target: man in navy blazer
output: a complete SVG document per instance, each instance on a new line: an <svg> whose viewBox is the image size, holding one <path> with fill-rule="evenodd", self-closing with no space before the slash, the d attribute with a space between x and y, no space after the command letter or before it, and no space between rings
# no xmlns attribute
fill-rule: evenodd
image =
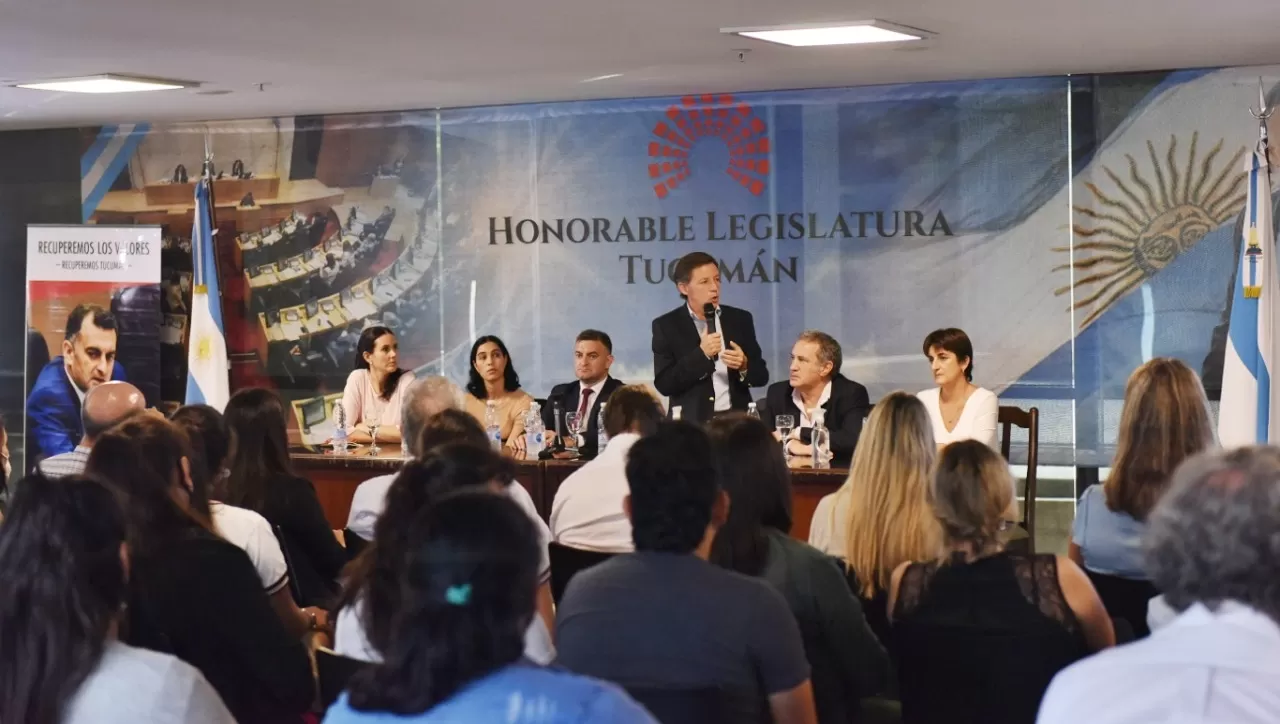
<svg viewBox="0 0 1280 724"><path fill-rule="evenodd" d="M112 314L98 305L82 304L73 309L67 320L61 354L44 366L39 373L27 401L27 467L32 467L42 459L74 450L84 434L81 411L84 398L89 390L109 380L125 380L124 368L116 359L118 335L116 321Z"/></svg>
<svg viewBox="0 0 1280 724"><path fill-rule="evenodd" d="M652 324L652 348L654 360L655 388L669 399L670 409L681 408L681 419L701 423L720 413L746 409L751 401L750 387L763 387L768 381L768 371L756 337L752 315L746 310L720 305L720 268L715 258L703 252L691 252L676 262L673 278L685 304L655 319ZM715 332L711 331L706 311L709 304L714 310Z"/></svg>
<svg viewBox="0 0 1280 724"><path fill-rule="evenodd" d="M611 339L607 333L592 329L588 329L581 332L575 340L574 355L576 381L553 387L541 412L546 429L555 435L565 433L564 416L571 412L581 412L583 416L580 433L584 439L580 450L581 456L589 458L598 454L598 419L600 407L623 383L608 374L614 360ZM558 405L561 412L560 429L556 429L555 409Z"/></svg>

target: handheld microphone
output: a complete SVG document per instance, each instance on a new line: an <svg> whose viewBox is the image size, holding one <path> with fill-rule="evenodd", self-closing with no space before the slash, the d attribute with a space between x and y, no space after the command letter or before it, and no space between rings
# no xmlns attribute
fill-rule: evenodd
<svg viewBox="0 0 1280 724"><path fill-rule="evenodd" d="M717 330L716 327L716 308L713 303L707 302L703 308L704 314L707 324L708 334L715 334ZM713 361L718 359L718 354L711 357Z"/></svg>

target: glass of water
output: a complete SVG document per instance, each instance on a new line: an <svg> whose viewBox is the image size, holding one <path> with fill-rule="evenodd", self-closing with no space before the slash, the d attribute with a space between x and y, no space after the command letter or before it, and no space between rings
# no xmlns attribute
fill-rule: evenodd
<svg viewBox="0 0 1280 724"><path fill-rule="evenodd" d="M793 415L777 415L775 418L775 427L782 439L784 450L786 450L789 438L795 426L795 421Z"/></svg>
<svg viewBox="0 0 1280 724"><path fill-rule="evenodd" d="M565 417L565 425L567 434L564 441L566 450L576 452L578 449L578 435L581 430L582 416L579 412L568 412Z"/></svg>
<svg viewBox="0 0 1280 724"><path fill-rule="evenodd" d="M371 416L366 422L370 431L371 439L370 456L376 456L380 454L381 449L378 445L378 440L377 435L380 422L377 416Z"/></svg>

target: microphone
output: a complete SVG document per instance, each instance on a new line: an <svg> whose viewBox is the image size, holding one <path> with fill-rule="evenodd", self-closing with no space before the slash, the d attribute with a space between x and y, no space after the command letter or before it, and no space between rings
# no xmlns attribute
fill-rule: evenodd
<svg viewBox="0 0 1280 724"><path fill-rule="evenodd" d="M717 330L716 327L716 308L713 303L707 302L703 308L704 314L707 324L708 334L715 334ZM718 354L711 357L713 361L718 359Z"/></svg>

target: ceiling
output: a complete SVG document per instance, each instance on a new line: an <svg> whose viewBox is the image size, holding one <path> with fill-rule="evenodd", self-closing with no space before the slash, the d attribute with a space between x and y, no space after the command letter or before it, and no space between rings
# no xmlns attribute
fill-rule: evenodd
<svg viewBox="0 0 1280 724"><path fill-rule="evenodd" d="M362 0L39 0L0 0L0 129L146 120L167 121L463 106L538 101L852 85L931 80L1261 64L1280 62L1275 6L1261 0L665 0ZM879 18L932 31L938 35L920 47L787 48L719 34L718 28ZM8 83L105 72L168 77L202 82L200 89L104 97L13 89ZM751 49L740 63L735 48ZM620 78L586 80L620 72Z"/></svg>

